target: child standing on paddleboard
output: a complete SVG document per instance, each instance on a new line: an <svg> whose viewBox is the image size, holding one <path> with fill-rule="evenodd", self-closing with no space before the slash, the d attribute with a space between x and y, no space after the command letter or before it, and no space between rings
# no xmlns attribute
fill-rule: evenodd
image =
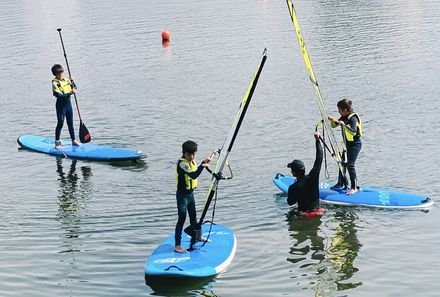
<svg viewBox="0 0 440 297"><path fill-rule="evenodd" d="M208 167L211 160L210 157L206 159L198 166L195 161L195 155L197 151L197 145L194 141L188 140L182 144L182 154L177 163L176 176L177 182L176 201L177 199L178 220L175 229L175 244L174 251L180 253L185 253L187 250L181 247L181 241L182 231L186 218L186 214L188 211L191 226L196 226L197 224L196 212L194 196L194 190L197 186L197 179L205 167Z"/></svg>
<svg viewBox="0 0 440 297"><path fill-rule="evenodd" d="M52 72L55 77L52 81L52 86L53 96L57 97L56 105L57 121L57 125L55 131L55 149L62 149L60 138L62 128L64 123L64 120L66 117L70 137L72 141L72 145L76 146L80 146L79 142L75 140L75 136L73 124L73 112L70 97L72 94L76 93L76 86L71 76L70 79L64 78L64 70L62 66L56 63L51 69Z"/></svg>
<svg viewBox="0 0 440 297"><path fill-rule="evenodd" d="M342 135L346 149L347 162L343 169L347 168L350 178L351 187L347 192L348 195L354 194L358 191L355 164L357 158L361 150L362 146L361 138L362 134L362 123L359 115L353 111L352 105L352 101L348 99L342 99L337 103L338 111L341 117L338 119L329 115L329 119L333 128L341 126ZM346 188L348 185L347 179L343 173L339 172L338 182L331 188Z"/></svg>

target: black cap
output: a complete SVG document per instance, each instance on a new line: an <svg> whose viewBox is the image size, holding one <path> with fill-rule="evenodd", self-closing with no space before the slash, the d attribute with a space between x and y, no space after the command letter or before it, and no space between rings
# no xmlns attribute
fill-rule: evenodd
<svg viewBox="0 0 440 297"><path fill-rule="evenodd" d="M296 159L289 163L288 162L287 167L292 169L292 171L296 172L305 171L305 168L304 163L300 160Z"/></svg>

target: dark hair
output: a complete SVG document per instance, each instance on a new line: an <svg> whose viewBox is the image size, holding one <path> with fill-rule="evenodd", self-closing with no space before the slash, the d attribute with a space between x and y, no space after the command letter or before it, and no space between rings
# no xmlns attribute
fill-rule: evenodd
<svg viewBox="0 0 440 297"><path fill-rule="evenodd" d="M63 72L63 68L62 66L58 64L54 64L51 69L51 71L54 76L58 75L62 70Z"/></svg>
<svg viewBox="0 0 440 297"><path fill-rule="evenodd" d="M300 160L296 159L286 165L288 166L287 167L292 169L290 170L299 176L299 177L303 177L305 174L305 166L303 162Z"/></svg>
<svg viewBox="0 0 440 297"><path fill-rule="evenodd" d="M189 153L191 154L197 152L197 149L198 145L194 141L188 140L182 144L182 153Z"/></svg>
<svg viewBox="0 0 440 297"><path fill-rule="evenodd" d="M347 111L352 112L353 108L352 110L352 101L348 99L344 99L340 100L337 104L337 107L342 110L349 110Z"/></svg>

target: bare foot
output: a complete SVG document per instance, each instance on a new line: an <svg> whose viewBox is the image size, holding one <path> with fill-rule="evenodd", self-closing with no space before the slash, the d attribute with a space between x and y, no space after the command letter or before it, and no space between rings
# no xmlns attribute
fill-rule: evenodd
<svg viewBox="0 0 440 297"><path fill-rule="evenodd" d="M55 142L55 149L60 150L62 149L61 143L62 142L58 140L56 141Z"/></svg>
<svg viewBox="0 0 440 297"><path fill-rule="evenodd" d="M183 248L179 245L174 247L174 251L178 253L186 253L186 249Z"/></svg>
<svg viewBox="0 0 440 297"><path fill-rule="evenodd" d="M212 241L208 239L203 237L201 237L197 240L203 242L208 242L208 243Z"/></svg>
<svg viewBox="0 0 440 297"><path fill-rule="evenodd" d="M358 193L358 189L356 188L352 188L345 194L350 195L352 195L356 193L357 191Z"/></svg>
<svg viewBox="0 0 440 297"><path fill-rule="evenodd" d="M81 146L81 145L77 140L73 140L72 143L73 146Z"/></svg>

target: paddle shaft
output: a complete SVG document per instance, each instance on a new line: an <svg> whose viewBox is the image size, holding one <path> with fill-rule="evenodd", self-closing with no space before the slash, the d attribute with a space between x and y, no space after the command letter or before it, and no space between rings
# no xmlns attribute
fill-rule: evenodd
<svg viewBox="0 0 440 297"><path fill-rule="evenodd" d="M57 30L59 34L60 39L62 47L65 60L68 72L69 73L69 77L71 77L71 74L69 64L68 62L66 53L61 32L61 30L63 29L59 28ZM77 94L73 93L77 109L78 114L80 121L81 123L82 121L82 120L80 111L76 95Z"/></svg>

